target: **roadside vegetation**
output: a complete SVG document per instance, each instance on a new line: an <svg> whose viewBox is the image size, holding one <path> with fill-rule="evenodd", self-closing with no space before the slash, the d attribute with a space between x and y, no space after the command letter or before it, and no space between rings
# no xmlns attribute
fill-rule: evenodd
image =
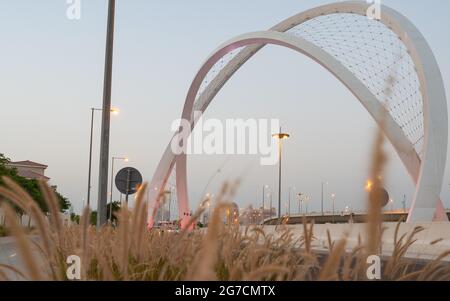
<svg viewBox="0 0 450 301"><path fill-rule="evenodd" d="M8 235L8 233L5 227L0 225L0 237L4 237Z"/></svg>
<svg viewBox="0 0 450 301"><path fill-rule="evenodd" d="M19 176L16 169L9 168L5 165L10 162L10 159L4 156L4 154L0 153L0 186L4 184L2 177L7 177L13 180L25 190L32 198L43 212L48 212L49 210L45 201L44 198L45 197L39 188L38 180L33 179L29 179ZM61 211L63 212L69 209L71 204L66 198L56 191L56 186L50 187L54 192L57 198L58 204ZM14 204L10 203L14 209L19 215L23 215L23 210L19 207ZM0 199L0 205L4 200L8 201L8 198Z"/></svg>
<svg viewBox="0 0 450 301"><path fill-rule="evenodd" d="M23 278L33 280L66 280L67 258L71 255L79 255L82 263L82 280L309 280L366 280L368 246L378 248L379 241L377 236L370 237L367 245L360 244L350 253L346 252L346 237L345 232L339 241L328 241L329 254L325 256L316 254L311 246L314 239L314 225L305 222L301 237L294 240L294 233L283 225L278 226L277 235L266 233L263 227L249 227L244 230L234 225L227 225L223 222L226 210L230 208L233 185L225 185L220 194L215 200L216 204L209 227L205 230L173 232L146 229L146 204L143 200L146 188L145 184L138 192L135 209L131 210L124 208L118 213L118 224L116 228L106 226L98 230L89 223L89 212L86 208L79 224L63 225L58 217L59 203L53 190L44 183L39 183L51 215L48 219L26 191L9 178L3 178L5 186L0 188L0 194L36 220L36 229L29 236L13 217L15 213L13 207L7 203L2 204L8 220L8 229L17 241L19 254L25 264L26 269L22 271L0 264L0 279L7 279L8 272L20 273ZM395 249L389 261L383 265L383 280L450 280L450 266L442 261L450 252L445 253L423 267L413 266L404 258L408 248L414 244L416 235L424 230L418 227L411 233L395 237ZM192 223L196 222L207 206L201 206L193 216Z"/></svg>

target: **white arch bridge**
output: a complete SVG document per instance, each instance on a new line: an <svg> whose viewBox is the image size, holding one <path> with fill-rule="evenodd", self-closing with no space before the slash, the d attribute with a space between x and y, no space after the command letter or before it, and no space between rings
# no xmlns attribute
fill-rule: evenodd
<svg viewBox="0 0 450 301"><path fill-rule="evenodd" d="M191 121L191 127L195 127L194 111L205 111L213 99L234 73L266 45L277 45L289 48L312 59L331 73L352 92L381 128L395 149L416 186L416 190L408 218L408 222L448 221L440 195L446 161L448 133L448 122L446 96L440 70L430 47L420 32L406 17L386 6L381 6L380 20L367 17L372 5L362 1L348 1L321 6L298 14L281 22L269 30L249 33L234 38L218 47L200 68L189 89L181 118ZM177 195L182 228L186 226L189 219L186 154L175 155L172 151L170 141L152 179L150 186L149 226L153 226L152 213L159 204L159 197L163 192L168 179L174 168L176 173Z"/></svg>

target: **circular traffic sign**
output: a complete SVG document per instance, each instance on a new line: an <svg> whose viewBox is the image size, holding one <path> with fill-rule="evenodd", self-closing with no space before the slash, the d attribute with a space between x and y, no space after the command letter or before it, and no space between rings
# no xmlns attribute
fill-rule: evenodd
<svg viewBox="0 0 450 301"><path fill-rule="evenodd" d="M386 206L389 202L389 195L385 188L378 187L374 187L370 192L369 196L370 202L378 202L382 208Z"/></svg>
<svg viewBox="0 0 450 301"><path fill-rule="evenodd" d="M137 169L130 167L125 167L118 172L115 179L116 188L122 193L126 195L132 195L136 193L139 187L142 184L143 180L141 173Z"/></svg>

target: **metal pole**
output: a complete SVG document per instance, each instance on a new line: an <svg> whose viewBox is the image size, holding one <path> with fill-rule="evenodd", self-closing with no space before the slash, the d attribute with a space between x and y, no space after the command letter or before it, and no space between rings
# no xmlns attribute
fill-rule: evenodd
<svg viewBox="0 0 450 301"><path fill-rule="evenodd" d="M88 177L88 183L87 202L87 207L90 208L90 200L91 182L91 178L92 162L92 158L93 138L93 133L94 115L95 109L93 108L91 108L91 120L90 135L90 139L89 158Z"/></svg>
<svg viewBox="0 0 450 301"><path fill-rule="evenodd" d="M273 208L272 201L272 193L270 193L270 217L271 219L273 215L272 212L272 206Z"/></svg>
<svg viewBox="0 0 450 301"><path fill-rule="evenodd" d="M279 139L279 186L278 211L278 218L281 219L281 185L282 167L282 154L281 156L282 148L281 139ZM281 127L280 129L280 134L281 132ZM281 223L281 220L280 221Z"/></svg>
<svg viewBox="0 0 450 301"><path fill-rule="evenodd" d="M112 78L113 53L114 37L115 5L115 0L109 0L108 11L107 37L106 41L105 64L104 78L103 97L103 104L101 138L99 173L99 182L97 218L97 227L100 227L106 223L107 218L106 213L108 182L108 171L110 127Z"/></svg>
<svg viewBox="0 0 450 301"><path fill-rule="evenodd" d="M264 220L265 206L265 189L266 185L263 185L263 189L262 204L262 212L263 218Z"/></svg>
<svg viewBox="0 0 450 301"><path fill-rule="evenodd" d="M127 169L127 176L126 193L126 204L128 208L129 193L130 191L130 178L131 170L129 169Z"/></svg>
<svg viewBox="0 0 450 301"><path fill-rule="evenodd" d="M324 212L323 203L324 199L323 201L324 195L323 197L324 191L324 184L322 181L321 186L322 184L321 189L322 187L321 192L321 212L322 216L324 216Z"/></svg>
<svg viewBox="0 0 450 301"><path fill-rule="evenodd" d="M289 187L289 191L288 202L288 216L292 215L291 214L291 189L293 188Z"/></svg>
<svg viewBox="0 0 450 301"><path fill-rule="evenodd" d="M334 195L332 199L333 211L333 225L335 222L335 199Z"/></svg>
<svg viewBox="0 0 450 301"><path fill-rule="evenodd" d="M112 158L111 176L110 185L110 203L109 218L109 222L112 223L112 214L113 196L113 187L114 169L114 162L115 160L113 156Z"/></svg>

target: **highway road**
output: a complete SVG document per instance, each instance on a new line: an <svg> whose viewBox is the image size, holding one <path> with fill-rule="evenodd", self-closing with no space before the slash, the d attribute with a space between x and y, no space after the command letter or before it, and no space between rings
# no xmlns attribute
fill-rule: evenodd
<svg viewBox="0 0 450 301"><path fill-rule="evenodd" d="M21 262L19 254L17 252L16 245L14 239L10 237L4 237L0 239L0 264L11 266L22 271L24 267L22 262ZM22 277L11 271L6 271L7 277L11 280L24 280Z"/></svg>

